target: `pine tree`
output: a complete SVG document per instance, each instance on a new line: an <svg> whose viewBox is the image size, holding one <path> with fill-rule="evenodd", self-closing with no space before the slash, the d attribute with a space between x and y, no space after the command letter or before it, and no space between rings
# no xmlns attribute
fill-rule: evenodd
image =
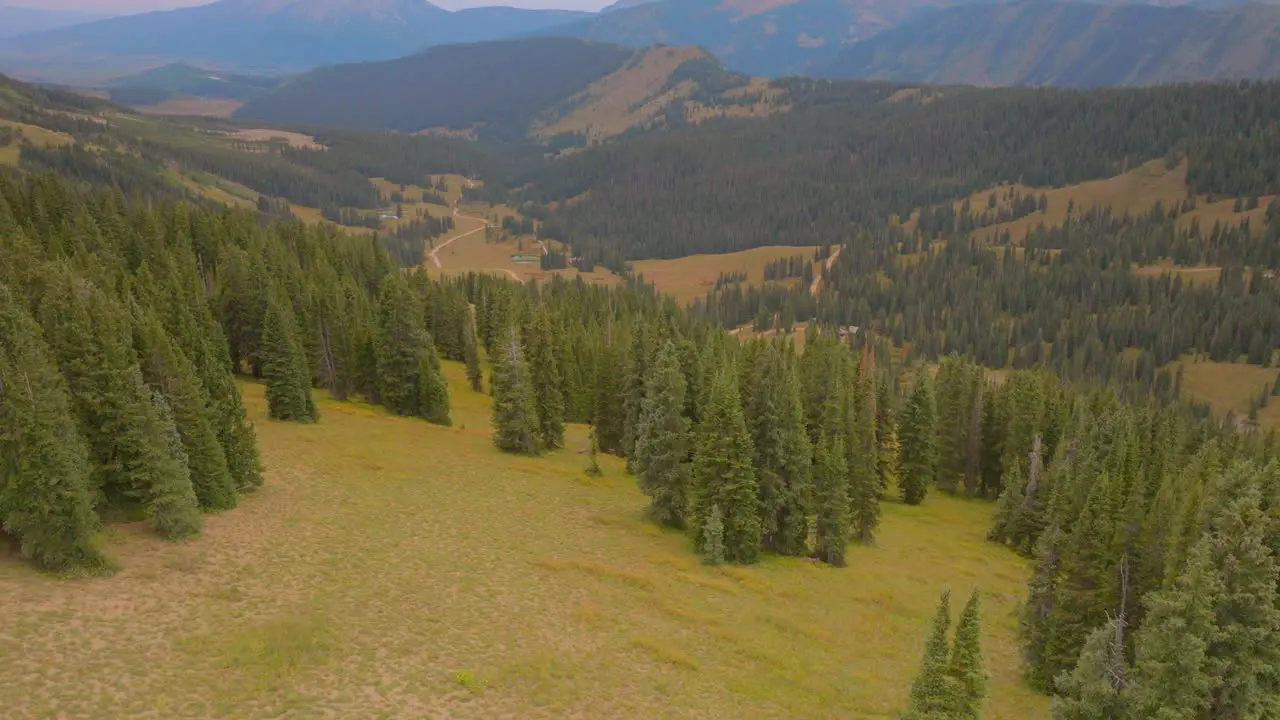
<svg viewBox="0 0 1280 720"><path fill-rule="evenodd" d="M8 288L0 284L0 528L20 542L22 554L40 568L51 571L103 570L107 562L90 541L98 523L93 511L88 451L72 414L65 382L57 371L37 325Z"/></svg>
<svg viewBox="0 0 1280 720"><path fill-rule="evenodd" d="M756 478L752 462L754 450L745 425L736 381L732 369L725 369L717 376L706 412L698 431L698 440L693 462L693 483L696 500L695 511L696 544L705 554L706 544L702 536L711 507L719 505L724 516L725 560L737 563L752 563L757 561L760 552L761 530Z"/></svg>
<svg viewBox="0 0 1280 720"><path fill-rule="evenodd" d="M451 404L447 382L443 376L440 361L433 346L429 343L421 352L419 366L420 404L422 417L431 423L447 427L452 425L450 414Z"/></svg>
<svg viewBox="0 0 1280 720"><path fill-rule="evenodd" d="M702 534L704 539L704 563L708 565L722 565L725 561L725 547L723 518L719 505L713 505L706 519Z"/></svg>
<svg viewBox="0 0 1280 720"><path fill-rule="evenodd" d="M1123 643L1117 643L1117 625L1124 622L1120 619L1114 619L1094 630L1086 639L1073 669L1062 674L1057 681L1058 693L1053 700L1052 711L1054 720L1127 720L1130 716L1121 691L1127 671ZM1145 720L1149 717L1155 720L1155 716L1139 715Z"/></svg>
<svg viewBox="0 0 1280 720"><path fill-rule="evenodd" d="M219 442L211 420L211 410L205 400L203 388L190 361L182 351L175 347L159 320L149 313L142 313L137 322L143 374L150 386L161 393L172 410L174 420L188 458L191 482L201 507L206 510L225 510L235 506L237 485L227 465L227 455Z"/></svg>
<svg viewBox="0 0 1280 720"><path fill-rule="evenodd" d="M632 461L643 404L652 351L649 329L646 323L639 321L632 329L630 352L625 361L625 372L621 395L623 424L622 423L621 452L627 459L628 471L634 471ZM617 388L612 388L606 391L617 394Z"/></svg>
<svg viewBox="0 0 1280 720"><path fill-rule="evenodd" d="M308 368L298 337L298 329L291 309L282 298L273 297L268 303L260 353L265 381L269 416L276 420L310 423L318 421L319 415L312 393Z"/></svg>
<svg viewBox="0 0 1280 720"><path fill-rule="evenodd" d="M956 682L956 691L952 716L958 720L979 720L982 715L982 708L986 693L986 677L981 650L981 638L980 597L976 589L968 601L957 625L950 661L949 674Z"/></svg>
<svg viewBox="0 0 1280 720"><path fill-rule="evenodd" d="M877 384L876 403L876 437L878 450L877 467L879 494L883 497L891 487L895 487L899 481L899 458L900 446L896 424L893 418L889 385L887 379L883 379Z"/></svg>
<svg viewBox="0 0 1280 720"><path fill-rule="evenodd" d="M685 528L690 512L689 422L683 415L686 387L675 344L667 342L659 354L647 378L645 396L637 429L633 465L641 489L651 500L649 512L654 519L667 526Z"/></svg>
<svg viewBox="0 0 1280 720"><path fill-rule="evenodd" d="M903 501L911 505L918 505L923 501L935 477L937 432L933 396L928 378L922 374L911 395L902 422L900 433L901 449L901 477L900 488Z"/></svg>
<svg viewBox="0 0 1280 720"><path fill-rule="evenodd" d="M603 471L599 463L599 445L596 433L593 427L590 432L589 442L590 442L588 466L585 471L588 477L599 477L603 476Z"/></svg>
<svg viewBox="0 0 1280 720"><path fill-rule="evenodd" d="M1216 631L1215 604L1222 596L1223 588L1213 564L1210 542L1200 542L1194 548L1183 573L1172 588L1146 596L1147 614L1136 641L1133 681L1125 690L1124 698L1132 710L1133 717L1166 720L1206 717L1215 683L1208 662L1210 643Z"/></svg>
<svg viewBox="0 0 1280 720"><path fill-rule="evenodd" d="M535 456L542 453L541 437L538 431L538 418L529 369L524 359L518 334L513 326L509 331L506 344L499 352L492 384L494 397L493 412L494 441L496 446L505 452Z"/></svg>
<svg viewBox="0 0 1280 720"><path fill-rule="evenodd" d="M948 675L949 655L948 632L950 624L950 594L948 590L942 594L918 673L911 686L907 710L902 716L902 720L950 720L957 717L953 712L954 708L955 688Z"/></svg>
<svg viewBox="0 0 1280 720"><path fill-rule="evenodd" d="M474 319L468 309L468 313L462 324L462 334L463 356L469 385L474 392L483 392L483 374L480 361Z"/></svg>
<svg viewBox="0 0 1280 720"><path fill-rule="evenodd" d="M420 377L422 362L422 353L426 351L428 343L420 306L402 275L394 272L384 280L379 300L377 333L374 344L376 355L378 391L381 403L398 416L422 416Z"/></svg>
<svg viewBox="0 0 1280 720"><path fill-rule="evenodd" d="M865 381L860 381L862 391L855 406L851 432L851 442L855 444L855 450L848 468L851 529L853 537L863 544L873 544L880 519L879 475L876 466L879 452L875 438L875 413L871 401L870 385Z"/></svg>
<svg viewBox="0 0 1280 720"><path fill-rule="evenodd" d="M759 480L760 513L764 546L783 554L796 555L803 554L808 535L808 517L811 500L811 452L795 362L787 362L777 345L770 343L761 349L754 362L749 381L751 390L746 410L746 418L756 452L755 464Z"/></svg>
<svg viewBox="0 0 1280 720"><path fill-rule="evenodd" d="M814 480L817 510L815 552L818 559L836 567L844 567L850 526L847 472L842 438L825 433L820 437L815 455Z"/></svg>
<svg viewBox="0 0 1280 720"><path fill-rule="evenodd" d="M152 484L149 499L149 511L156 533L167 539L186 539L200 532L199 504L191 481L187 455L169 404L160 392L152 390L152 405L163 442L154 448L166 464L158 465L160 471L159 482ZM142 388L147 388L139 370L135 372L137 384Z"/></svg>
<svg viewBox="0 0 1280 720"><path fill-rule="evenodd" d="M549 450L564 447L564 422L565 408L561 373L555 350L557 341L549 315L545 307L541 307L531 316L525 335L529 363L539 419L539 431L543 446Z"/></svg>

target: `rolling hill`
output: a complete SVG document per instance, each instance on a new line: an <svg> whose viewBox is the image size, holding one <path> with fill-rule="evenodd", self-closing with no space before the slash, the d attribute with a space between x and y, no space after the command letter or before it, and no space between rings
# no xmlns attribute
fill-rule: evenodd
<svg viewBox="0 0 1280 720"><path fill-rule="evenodd" d="M115 79L105 84L111 99L122 104L133 106L149 106L176 99L187 98L199 98L244 101L263 94L275 88L281 81L277 78L232 74L208 70L183 63L173 63L136 74Z"/></svg>
<svg viewBox="0 0 1280 720"><path fill-rule="evenodd" d="M519 40L438 47L399 60L354 64L322 69L288 81L275 91L247 103L235 117L285 124L309 124L399 132L458 131L512 141L530 135L546 140L572 135L564 141L574 144L611 137L627 131L726 114L766 113L765 100L774 93L762 82L726 72L714 58L698 48L660 47L635 51L618 46L566 38L535 38Z"/></svg>
<svg viewBox="0 0 1280 720"><path fill-rule="evenodd" d="M450 12L422 0L220 0L209 5L109 19L93 23L23 36L0 44L0 67L21 69L23 76L46 81L155 66L158 58L241 72L298 71L329 64L396 58L444 42L473 42L526 33L588 15L567 11L538 11L499 7L479 8Z"/></svg>
<svg viewBox="0 0 1280 720"><path fill-rule="evenodd" d="M842 50L832 61L814 70L817 76L837 78L884 79L945 84L1006 85L1028 84L1079 87L1152 84L1185 81L1272 77L1280 74L1280 6L1242 5L1220 9L1069 3L1024 2L954 8L931 13Z"/></svg>

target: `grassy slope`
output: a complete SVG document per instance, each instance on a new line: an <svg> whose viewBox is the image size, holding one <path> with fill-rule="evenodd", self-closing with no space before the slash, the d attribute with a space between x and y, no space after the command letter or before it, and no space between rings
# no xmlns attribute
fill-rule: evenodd
<svg viewBox="0 0 1280 720"><path fill-rule="evenodd" d="M1264 386L1275 383L1280 377L1276 368L1264 368L1254 365L1230 363L1192 361L1184 363L1184 389L1189 395L1209 404L1215 414L1221 417L1233 410L1240 416L1247 414L1252 399L1258 397ZM1263 428L1280 427L1280 398L1272 397L1270 406L1259 411L1259 422Z"/></svg>
<svg viewBox="0 0 1280 720"><path fill-rule="evenodd" d="M132 526L108 531L108 551L125 569L108 580L62 581L39 577L16 562L0 561L0 596L5 597L5 622L0 625L0 707L21 718L179 717L542 718L896 718L918 661L937 594L948 585L961 595L980 584L986 594L984 640L992 680L988 719L1047 718L1047 702L1017 684L1014 611L1027 571L1022 560L982 541L992 508L934 495L921 509L887 504L879 548L856 548L845 571L782 559L751 568L706 569L695 561L683 536L659 531L641 519L644 500L616 460L605 458L606 478L590 482L582 475L585 428L571 428L570 450L539 460L501 456L488 441L488 399L463 388L461 367L450 363L457 429L440 429L354 404L322 402L323 423L308 427L267 422L259 385L243 386L262 444L269 485L235 511L209 518L203 538L187 544L164 544Z"/></svg>
<svg viewBox="0 0 1280 720"><path fill-rule="evenodd" d="M738 252L718 255L697 255L668 260L645 260L632 263L636 272L644 275L645 280L652 283L662 292L673 295L681 302L688 302L704 296L713 289L720 274L741 270L747 272L747 284L758 285L763 283L764 267L771 261L796 255L812 256L817 248L813 246L767 246Z"/></svg>

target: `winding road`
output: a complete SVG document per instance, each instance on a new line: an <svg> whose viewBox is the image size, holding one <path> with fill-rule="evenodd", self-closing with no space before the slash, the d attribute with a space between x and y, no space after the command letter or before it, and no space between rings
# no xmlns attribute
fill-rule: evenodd
<svg viewBox="0 0 1280 720"><path fill-rule="evenodd" d="M490 227L488 221L482 218L464 215L460 213L456 205L453 209L453 214L454 218L459 220L463 219L480 221L482 223L479 227L472 230L455 235L451 237L431 250L429 257L436 268L443 268L442 262L437 255L440 251L457 240L486 230Z"/></svg>

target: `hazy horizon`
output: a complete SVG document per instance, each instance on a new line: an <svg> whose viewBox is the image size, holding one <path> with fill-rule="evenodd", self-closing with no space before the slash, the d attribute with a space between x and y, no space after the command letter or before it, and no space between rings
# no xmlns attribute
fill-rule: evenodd
<svg viewBox="0 0 1280 720"><path fill-rule="evenodd" d="M0 0L0 6L22 7L39 9L77 11L101 14L128 14L209 4L214 0ZM441 7L451 9L486 6L505 6L538 9L557 9L598 10L612 2L612 0L428 0Z"/></svg>

